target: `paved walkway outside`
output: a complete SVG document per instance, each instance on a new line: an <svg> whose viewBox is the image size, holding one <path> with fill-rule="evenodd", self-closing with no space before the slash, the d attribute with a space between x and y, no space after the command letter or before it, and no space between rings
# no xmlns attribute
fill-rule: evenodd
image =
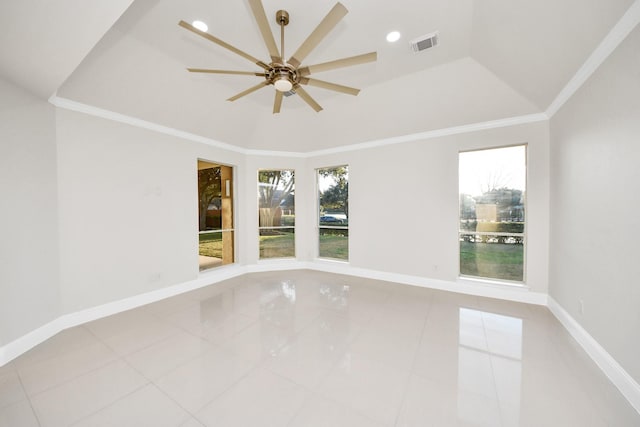
<svg viewBox="0 0 640 427"><path fill-rule="evenodd" d="M201 254L199 257L199 269L200 271L222 265L222 259L214 257L202 256Z"/></svg>

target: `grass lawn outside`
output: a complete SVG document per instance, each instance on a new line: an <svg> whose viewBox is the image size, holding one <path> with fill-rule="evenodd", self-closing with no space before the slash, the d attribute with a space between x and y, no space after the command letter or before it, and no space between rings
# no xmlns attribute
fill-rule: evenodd
<svg viewBox="0 0 640 427"><path fill-rule="evenodd" d="M291 232L287 232L269 231L270 235L261 231L259 246L260 256L261 259L276 258L288 258L295 257L295 234Z"/></svg>
<svg viewBox="0 0 640 427"><path fill-rule="evenodd" d="M222 239L222 232L217 233L211 233L199 234L199 255L218 258L222 258L222 248L223 244Z"/></svg>
<svg viewBox="0 0 640 427"><path fill-rule="evenodd" d="M348 260L349 251L348 246L349 241L348 236L348 229L320 229L319 242L319 257L324 258L329 258L341 260Z"/></svg>
<svg viewBox="0 0 640 427"><path fill-rule="evenodd" d="M476 243L460 241L460 273L464 275L514 281L523 281L523 272L524 246L520 244Z"/></svg>
<svg viewBox="0 0 640 427"><path fill-rule="evenodd" d="M523 281L523 270L524 246L520 244L474 243L462 241L460 245L460 273L464 275L515 281ZM295 233L280 233L278 234L260 236L260 258L280 258L295 257ZM319 257L326 258L348 260L348 230L337 230L331 229L329 234L322 230L319 239ZM208 257L222 258L222 232L218 233L199 234L199 254Z"/></svg>
<svg viewBox="0 0 640 427"><path fill-rule="evenodd" d="M295 233L282 233L278 234L260 235L260 259L295 257ZM348 238L347 231L340 230L340 234L322 234L319 239L320 247L319 256L325 258L348 260Z"/></svg>
<svg viewBox="0 0 640 427"><path fill-rule="evenodd" d="M273 235L260 235L260 256L262 259L269 258L288 258L295 257L295 233L282 233ZM344 231L340 230L342 235L326 234L320 235L320 256L326 258L348 260L348 231ZM222 232L218 233L207 233L199 234L199 254L203 256L222 258Z"/></svg>

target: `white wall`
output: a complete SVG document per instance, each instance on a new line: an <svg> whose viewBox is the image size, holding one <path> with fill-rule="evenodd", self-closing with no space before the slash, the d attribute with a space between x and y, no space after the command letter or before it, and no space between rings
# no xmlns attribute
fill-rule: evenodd
<svg viewBox="0 0 640 427"><path fill-rule="evenodd" d="M59 312L58 209L57 197L55 129L55 109L47 103L34 97L23 90L0 78L0 346L25 334L58 316Z"/></svg>
<svg viewBox="0 0 640 427"><path fill-rule="evenodd" d="M457 177L458 151L463 150L527 143L529 159L527 283L532 291L544 294L547 288L549 138L547 123L541 122L309 158L302 156L247 155L60 108L54 114L51 106L41 103L49 115L48 151L40 151L45 160L53 159L46 182L58 211L53 217L53 230L58 224L60 237L47 252L58 256L53 267L51 292L56 296L56 310L44 317L30 308L23 311L30 320L20 333L36 328L57 315L75 312L194 280L199 277L197 251L197 160L201 159L235 166L236 260L238 265L266 264L268 269L283 261L258 261L257 177L258 169L292 168L296 170L296 241L297 261L313 261L317 253L315 168L348 164L350 168L350 264L353 268L456 282L458 275L457 217L458 213ZM30 184L29 177L16 175L8 188L14 192ZM28 264L30 253L8 249L16 263ZM3 309L9 324L21 314ZM205 273L214 280L221 268ZM37 114L29 111L24 118L33 121ZM22 287L8 286L7 296ZM39 203L40 199L29 198L29 206Z"/></svg>
<svg viewBox="0 0 640 427"><path fill-rule="evenodd" d="M549 197L549 139L547 122L536 123L483 131L318 157L309 160L309 169L321 167L348 164L350 183L350 264L354 267L455 282L458 276L458 151L463 150L528 143L527 239L527 283L532 291L547 293Z"/></svg>
<svg viewBox="0 0 640 427"><path fill-rule="evenodd" d="M548 136L545 122L311 158L243 155L124 124L62 109L53 110L48 104L34 100L5 83L3 90L15 96L5 98L12 108L3 110L5 140L19 136L19 143L3 144L4 182L9 203L3 213L9 237L3 247L7 267L3 268L3 320L2 343L13 339L59 316L197 279L197 162L198 158L236 166L236 260L239 265L258 264L256 173L261 168L291 168L296 170L297 231L296 235L297 261L311 261L317 253L315 167L350 164L350 265L356 268L452 281L457 280L457 156L458 150L523 143L529 143L529 160L527 284L536 292L546 293L548 201ZM47 217L32 227L37 211L39 220L42 206L50 207ZM30 243L36 240L40 243L35 249Z"/></svg>
<svg viewBox="0 0 640 427"><path fill-rule="evenodd" d="M197 158L237 166L243 162L243 157L237 154L147 130L70 111L57 109L57 131L59 164L61 289L62 309L65 314L188 281L198 278L197 171ZM236 227L241 228L242 218L237 216Z"/></svg>
<svg viewBox="0 0 640 427"><path fill-rule="evenodd" d="M550 294L568 312L611 354L636 381L640 383L640 289L637 269L640 252L636 230L640 211L640 57L640 28L636 28L587 82L554 117L551 122L552 148L552 211L550 255ZM581 299L585 310L579 310Z"/></svg>

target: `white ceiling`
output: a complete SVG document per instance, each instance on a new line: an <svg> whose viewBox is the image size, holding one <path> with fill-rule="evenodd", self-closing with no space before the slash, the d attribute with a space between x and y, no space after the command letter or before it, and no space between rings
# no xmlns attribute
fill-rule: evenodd
<svg viewBox="0 0 640 427"><path fill-rule="evenodd" d="M0 4L1 44L0 75L46 99L57 90L57 96L246 148L306 152L401 135L543 112L630 6L634 0L400 0L376 3L365 0L341 0L350 12L303 62L304 66L377 50L378 62L316 74L312 77L363 89L357 97L313 87L306 89L325 109L314 113L298 96L286 97L280 115L271 114L274 88L268 87L231 103L226 99L260 82L261 77L189 74L186 67L260 71L256 65L177 26L178 21L204 20L209 26L209 33L268 63L269 56L247 1L181 0L60 0L20 0ZM288 10L292 20L286 28L286 51L289 57L334 5L334 0L262 0L275 37L279 43L279 29L273 17L278 9ZM408 41L437 30L440 34L440 46L415 55ZM393 29L402 32L403 38L395 44L386 43L385 34Z"/></svg>
<svg viewBox="0 0 640 427"><path fill-rule="evenodd" d="M36 0L7 0L0 2L0 75L41 97L48 98L59 88L87 54L134 0L62 0L58 1Z"/></svg>

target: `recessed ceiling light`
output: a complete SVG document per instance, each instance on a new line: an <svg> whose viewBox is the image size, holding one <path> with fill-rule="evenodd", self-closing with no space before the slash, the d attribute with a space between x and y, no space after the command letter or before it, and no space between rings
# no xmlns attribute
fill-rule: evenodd
<svg viewBox="0 0 640 427"><path fill-rule="evenodd" d="M203 32L205 32L209 29L208 28L207 24L201 21L197 20L195 21L193 21L192 25L197 29Z"/></svg>
<svg viewBox="0 0 640 427"><path fill-rule="evenodd" d="M397 31L393 31L389 33L388 33L386 37L386 40L389 42L395 42L399 40L401 36L401 34Z"/></svg>

